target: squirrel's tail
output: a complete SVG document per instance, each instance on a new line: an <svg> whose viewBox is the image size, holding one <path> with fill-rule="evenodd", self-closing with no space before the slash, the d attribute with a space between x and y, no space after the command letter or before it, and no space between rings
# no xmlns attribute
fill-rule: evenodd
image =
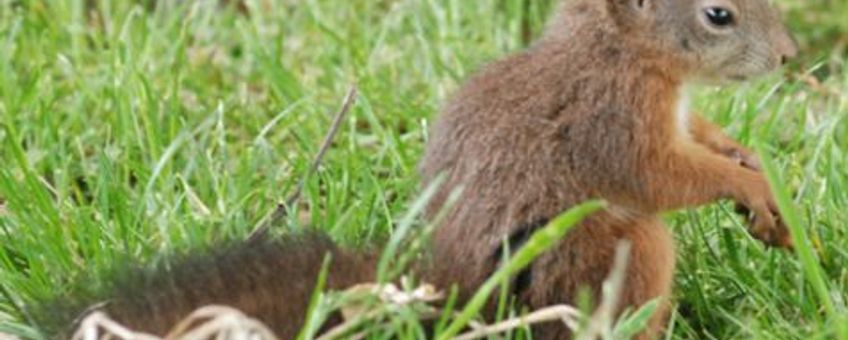
<svg viewBox="0 0 848 340"><path fill-rule="evenodd" d="M109 317L131 329L161 336L196 309L208 305L224 305L233 307L266 324L282 339L294 339L303 324L313 291L316 286L326 257L330 256L326 284L326 289L342 289L360 283L375 281L376 256L362 252L353 252L341 249L325 236L317 233L308 233L283 237L279 239L243 242L200 254L194 254L171 262L167 268L137 271L115 287L111 293L99 300L104 303L97 310L105 312Z"/></svg>

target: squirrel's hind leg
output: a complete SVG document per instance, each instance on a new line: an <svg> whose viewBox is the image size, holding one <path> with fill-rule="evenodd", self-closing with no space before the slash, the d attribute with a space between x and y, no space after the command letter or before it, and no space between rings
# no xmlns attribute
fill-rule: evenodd
<svg viewBox="0 0 848 340"><path fill-rule="evenodd" d="M588 289L596 307L601 299L601 287L612 269L619 241L627 241L630 245L626 275L615 317L627 308L636 309L657 298L662 298L661 305L650 321L647 330L636 337L640 339L652 339L660 336L666 323L675 262L673 239L665 225L657 219L651 218L623 221L607 216L597 216L584 222L570 232L559 246L533 263L533 282L524 294L529 306L535 309L557 304L576 304L580 289ZM534 337L540 339L566 339L571 337L564 325L549 324L534 330Z"/></svg>

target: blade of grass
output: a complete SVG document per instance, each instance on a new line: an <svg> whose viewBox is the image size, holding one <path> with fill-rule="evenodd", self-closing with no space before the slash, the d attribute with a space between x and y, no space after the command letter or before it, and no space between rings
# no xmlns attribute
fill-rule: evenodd
<svg viewBox="0 0 848 340"><path fill-rule="evenodd" d="M393 264L398 265L397 259L401 257L399 253L399 249L407 238L416 220L415 218L425 209L427 204L437 192L444 179L443 177L438 177L434 182L429 185L424 191L411 205L406 215L402 218L389 241L386 245L378 264L378 282L387 282L394 278L404 268L392 268Z"/></svg>
<svg viewBox="0 0 848 340"><path fill-rule="evenodd" d="M824 308L829 320L835 325L837 333L839 339L848 339L848 329L842 319L840 312L833 301L829 292L829 288L825 279L818 261L810 244L808 236L802 225L801 218L795 208L788 190L781 178L783 178L776 168L772 159L761 144L757 144L756 149L762 160L763 170L775 196L781 215L790 231L792 239L806 279L812 287L820 303Z"/></svg>
<svg viewBox="0 0 848 340"><path fill-rule="evenodd" d="M328 254L325 258L317 281L316 286L310 299L310 303L307 309L307 319L304 326L301 330L296 339L301 340L312 339L320 326L324 321L320 319L323 317L323 313L316 312L323 296L332 259L332 257Z"/></svg>

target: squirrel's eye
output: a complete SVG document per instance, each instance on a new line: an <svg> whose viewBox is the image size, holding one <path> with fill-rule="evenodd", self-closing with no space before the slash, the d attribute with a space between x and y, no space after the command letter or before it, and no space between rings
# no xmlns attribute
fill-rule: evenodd
<svg viewBox="0 0 848 340"><path fill-rule="evenodd" d="M724 8L718 7L710 7L705 10L705 14L710 23L716 26L720 27L724 27L729 25L733 23L734 19L733 15L730 10Z"/></svg>

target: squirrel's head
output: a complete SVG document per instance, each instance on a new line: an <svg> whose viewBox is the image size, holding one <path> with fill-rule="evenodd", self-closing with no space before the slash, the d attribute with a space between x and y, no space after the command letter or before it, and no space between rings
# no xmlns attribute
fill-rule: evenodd
<svg viewBox="0 0 848 340"><path fill-rule="evenodd" d="M609 12L619 28L627 35L637 35L637 39L658 47L671 56L679 58L691 66L695 77L706 80L742 80L773 71L798 53L796 43L782 22L776 9L766 0L606 0Z"/></svg>

